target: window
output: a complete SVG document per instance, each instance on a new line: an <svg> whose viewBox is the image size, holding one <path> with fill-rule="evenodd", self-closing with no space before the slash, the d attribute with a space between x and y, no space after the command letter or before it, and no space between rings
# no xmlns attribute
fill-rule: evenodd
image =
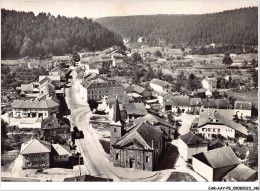
<svg viewBox="0 0 260 191"><path fill-rule="evenodd" d="M213 128L213 132L215 132L215 128Z"/></svg>
<svg viewBox="0 0 260 191"><path fill-rule="evenodd" d="M218 129L218 132L220 132L220 129Z"/></svg>
<svg viewBox="0 0 260 191"><path fill-rule="evenodd" d="M117 132L117 128L114 128L114 132Z"/></svg>
<svg viewBox="0 0 260 191"><path fill-rule="evenodd" d="M146 160L144 161L149 162L149 158L150 157L146 156Z"/></svg>
<svg viewBox="0 0 260 191"><path fill-rule="evenodd" d="M116 160L120 159L119 158L119 153L116 153Z"/></svg>
<svg viewBox="0 0 260 191"><path fill-rule="evenodd" d="M208 132L211 132L211 129L208 129Z"/></svg>

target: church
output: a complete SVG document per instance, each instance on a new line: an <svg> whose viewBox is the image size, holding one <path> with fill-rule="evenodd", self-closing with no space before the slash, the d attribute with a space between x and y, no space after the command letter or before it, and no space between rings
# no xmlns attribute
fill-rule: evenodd
<svg viewBox="0 0 260 191"><path fill-rule="evenodd" d="M113 114L112 121L110 124L110 160L113 162L114 166L128 168L132 168L142 170L146 170L151 171L158 170L160 166L165 148L165 145L162 133L157 130L151 125L147 121L143 121L127 129L124 128L124 123L121 119L118 100L116 99L113 105Z"/></svg>

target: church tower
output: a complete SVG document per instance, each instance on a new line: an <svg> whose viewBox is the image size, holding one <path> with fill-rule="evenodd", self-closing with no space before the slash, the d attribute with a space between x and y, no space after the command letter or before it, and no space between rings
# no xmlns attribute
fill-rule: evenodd
<svg viewBox="0 0 260 191"><path fill-rule="evenodd" d="M112 122L110 124L110 152L112 148L112 146L116 141L122 137L124 133L123 122L121 119L119 104L117 97L113 106L113 111Z"/></svg>

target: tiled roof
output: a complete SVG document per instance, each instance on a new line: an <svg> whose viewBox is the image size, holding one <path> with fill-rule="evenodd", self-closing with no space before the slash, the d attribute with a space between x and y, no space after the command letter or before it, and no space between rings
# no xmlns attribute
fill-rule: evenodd
<svg viewBox="0 0 260 191"><path fill-rule="evenodd" d="M235 101L234 105L234 109L247 110L251 110L252 108L252 103L247 101Z"/></svg>
<svg viewBox="0 0 260 191"><path fill-rule="evenodd" d="M60 75L50 75L48 76L39 76L39 82L40 82L47 77L52 81L60 81L61 80Z"/></svg>
<svg viewBox="0 0 260 191"><path fill-rule="evenodd" d="M203 138L201 138L190 132L188 133L180 136L180 138L181 140L188 145L192 145L203 144L207 144L207 141L202 139Z"/></svg>
<svg viewBox="0 0 260 191"><path fill-rule="evenodd" d="M158 141L161 139L162 135L162 133L158 131L153 127L147 123L146 122L142 122L132 127L130 132L129 132L118 140L115 144L117 146L118 146L122 147L131 142L135 141L135 140L145 148L149 149L153 149L153 146L157 145Z"/></svg>
<svg viewBox="0 0 260 191"><path fill-rule="evenodd" d="M236 180L237 181L246 181L250 178L257 173L256 171L243 164L239 164L238 166L229 172L228 172L226 176L227 176L231 178Z"/></svg>
<svg viewBox="0 0 260 191"><path fill-rule="evenodd" d="M148 113L145 107L144 103L128 103L126 104L122 104L121 106L123 111L124 110L126 111L129 116L129 114L136 115L146 115Z"/></svg>
<svg viewBox="0 0 260 191"><path fill-rule="evenodd" d="M203 104L205 108L216 108L217 107L215 99L211 98L204 98L206 99L202 99Z"/></svg>
<svg viewBox="0 0 260 191"><path fill-rule="evenodd" d="M240 163L237 157L233 151L230 146L226 146L228 147L224 147L216 149L194 155L192 156L204 163L213 168L213 169L226 167L236 165Z"/></svg>
<svg viewBox="0 0 260 191"><path fill-rule="evenodd" d="M190 98L190 105L192 106L203 105L201 98Z"/></svg>
<svg viewBox="0 0 260 191"><path fill-rule="evenodd" d="M68 119L64 118L57 118L55 114L52 115L42 121L42 129L49 129L66 128L70 128L70 123Z"/></svg>
<svg viewBox="0 0 260 191"><path fill-rule="evenodd" d="M71 154L70 149L68 146L64 145L56 144L52 144L53 149L55 150L58 155L70 155Z"/></svg>
<svg viewBox="0 0 260 191"><path fill-rule="evenodd" d="M34 139L32 140L28 141L30 142L24 143L22 144L20 154L26 154L43 153L47 153L51 152L51 144L45 141Z"/></svg>
<svg viewBox="0 0 260 191"><path fill-rule="evenodd" d="M54 107L58 107L60 105L53 100L51 99L48 100L14 100L13 104L12 105L13 108L32 109L32 108L39 109L45 109Z"/></svg>
<svg viewBox="0 0 260 191"><path fill-rule="evenodd" d="M133 98L126 94L120 94L116 95L109 95L106 100L106 103L113 103L115 100L117 96L118 101L120 104L127 103L134 101Z"/></svg>
<svg viewBox="0 0 260 191"><path fill-rule="evenodd" d="M237 131L246 135L248 134L247 131L246 127L242 126L241 124L237 123L232 120L233 112L233 110L227 110L221 109L223 110L213 109L201 109L200 112L199 122L198 126L200 127L205 125L208 124L225 125Z"/></svg>
<svg viewBox="0 0 260 191"><path fill-rule="evenodd" d="M164 119L162 118L160 118L149 113L147 114L146 115L142 117L137 119L133 119L133 122L136 124L146 121L152 125L153 121L155 124L159 124L158 123L165 126L172 128L173 128L172 124L171 124Z"/></svg>
<svg viewBox="0 0 260 191"><path fill-rule="evenodd" d="M175 107L184 106L189 107L190 105L190 98L185 96L174 96L170 101L166 101L165 104L166 105L171 105Z"/></svg>
<svg viewBox="0 0 260 191"><path fill-rule="evenodd" d="M32 83L30 84L21 84L21 90L22 92L33 91L34 88Z"/></svg>
<svg viewBox="0 0 260 191"><path fill-rule="evenodd" d="M144 92L145 90L146 89L142 87L134 84L130 85L133 87L133 91L134 91L140 94Z"/></svg>
<svg viewBox="0 0 260 191"><path fill-rule="evenodd" d="M150 83L151 83L164 87L168 85L168 83L158 79L155 78L151 80Z"/></svg>
<svg viewBox="0 0 260 191"><path fill-rule="evenodd" d="M118 84L114 84L104 83L97 83L93 82L93 83L88 84L84 87L88 89L88 88L92 89L90 88L105 88L118 87L122 87L123 89L123 86Z"/></svg>
<svg viewBox="0 0 260 191"><path fill-rule="evenodd" d="M217 108L220 109L227 109L232 108L232 106L228 99L217 99L215 100Z"/></svg>

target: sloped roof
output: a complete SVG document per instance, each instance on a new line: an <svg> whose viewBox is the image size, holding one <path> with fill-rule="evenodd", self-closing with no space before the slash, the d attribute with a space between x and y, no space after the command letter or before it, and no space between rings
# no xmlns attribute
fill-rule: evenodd
<svg viewBox="0 0 260 191"><path fill-rule="evenodd" d="M162 118L160 118L149 113L147 114L146 115L142 117L137 119L133 119L133 122L136 124L147 121L148 123L152 124L153 121L155 124L159 123L163 125L168 127L173 128L172 124L171 124L164 119Z"/></svg>
<svg viewBox="0 0 260 191"><path fill-rule="evenodd" d="M134 84L130 85L133 87L133 91L134 91L140 94L144 92L145 90L146 89L142 87Z"/></svg>
<svg viewBox="0 0 260 191"><path fill-rule="evenodd" d="M70 123L68 119L64 118L59 118L54 114L50 116L42 121L42 129L49 129L66 128L70 128Z"/></svg>
<svg viewBox="0 0 260 191"><path fill-rule="evenodd" d="M163 81L159 79L153 78L155 79L153 79L149 82L163 87L164 87L168 85L168 83Z"/></svg>
<svg viewBox="0 0 260 191"><path fill-rule="evenodd" d="M226 167L236 165L240 163L237 157L233 151L230 146L226 146L228 147L224 147L216 149L215 149L205 152L203 152L192 156L195 158L206 164L214 169Z"/></svg>
<svg viewBox="0 0 260 191"><path fill-rule="evenodd" d="M40 140L34 139L32 140L28 141L30 142L24 143L22 144L20 154L26 154L43 153L47 153L51 152L51 144L48 142Z"/></svg>
<svg viewBox="0 0 260 191"><path fill-rule="evenodd" d="M116 95L109 95L106 100L106 103L113 103L115 100L117 96L117 98L119 103L121 104L126 103L130 103L128 102L134 101L133 98L126 94L120 94Z"/></svg>
<svg viewBox="0 0 260 191"><path fill-rule="evenodd" d="M155 145L157 145L158 141L161 139L162 135L162 133L158 131L146 122L142 122L132 127L130 132L125 135L118 140L114 145L117 146L122 147L126 145L131 142L136 141L144 147L142 148L153 149L154 144Z"/></svg>
<svg viewBox="0 0 260 191"><path fill-rule="evenodd" d="M190 104L191 106L196 105L194 106L199 105L203 105L201 98L190 98Z"/></svg>
<svg viewBox="0 0 260 191"><path fill-rule="evenodd" d="M180 138L181 140L188 145L192 145L203 144L207 144L207 141L201 138L190 132L188 133L180 136Z"/></svg>
<svg viewBox="0 0 260 191"><path fill-rule="evenodd" d="M243 164L239 164L238 166L229 172L228 172L226 176L230 177L231 178L236 180L237 181L247 181L249 178L257 173L256 171Z"/></svg>
<svg viewBox="0 0 260 191"><path fill-rule="evenodd" d="M83 86L86 88L103 88L118 87L122 87L123 89L123 86L119 84L115 84L103 83L98 83L92 82L94 83L90 83Z"/></svg>
<svg viewBox="0 0 260 191"><path fill-rule="evenodd" d="M215 102L218 109L227 109L232 108L232 106L228 99L216 99Z"/></svg>
<svg viewBox="0 0 260 191"><path fill-rule="evenodd" d="M49 75L47 76L39 76L39 82L40 82L47 77L52 81L60 81L61 79L60 75Z"/></svg>
<svg viewBox="0 0 260 191"><path fill-rule="evenodd" d="M247 101L235 101L234 105L234 109L247 110L251 110L252 108L252 103Z"/></svg>
<svg viewBox="0 0 260 191"><path fill-rule="evenodd" d="M231 115L232 117L233 115L233 110L229 110L207 109L201 109L200 112L199 122L198 127L201 127L207 124L225 125L243 134L247 135L248 133L246 127L245 127L240 124L233 121ZM213 120L214 118L215 120L215 121ZM232 115L231 114L232 112Z"/></svg>
<svg viewBox="0 0 260 191"><path fill-rule="evenodd" d="M145 107L144 103L125 103L127 104L122 104L121 106L123 111L124 109L127 113L128 114L144 115L146 115L148 113Z"/></svg>
<svg viewBox="0 0 260 191"><path fill-rule="evenodd" d="M205 107L208 108L206 107L212 108L216 108L217 106L214 98L204 98L206 99L202 99L202 100L204 107Z"/></svg>
<svg viewBox="0 0 260 191"><path fill-rule="evenodd" d="M53 149L55 150L58 155L70 155L71 153L69 147L65 145L56 144L52 144Z"/></svg>
<svg viewBox="0 0 260 191"><path fill-rule="evenodd" d="M166 105L171 105L176 107L183 106L189 107L190 105L190 98L185 96L174 96L170 101L166 101L165 104Z"/></svg>
<svg viewBox="0 0 260 191"><path fill-rule="evenodd" d="M29 91L33 91L34 88L32 83L30 84L21 84L21 91L24 92Z"/></svg>
<svg viewBox="0 0 260 191"><path fill-rule="evenodd" d="M48 100L14 100L14 101L12 105L13 108L19 108L28 109L26 108L30 109L32 108L43 109L55 107L57 107L60 105L53 100L51 99Z"/></svg>

